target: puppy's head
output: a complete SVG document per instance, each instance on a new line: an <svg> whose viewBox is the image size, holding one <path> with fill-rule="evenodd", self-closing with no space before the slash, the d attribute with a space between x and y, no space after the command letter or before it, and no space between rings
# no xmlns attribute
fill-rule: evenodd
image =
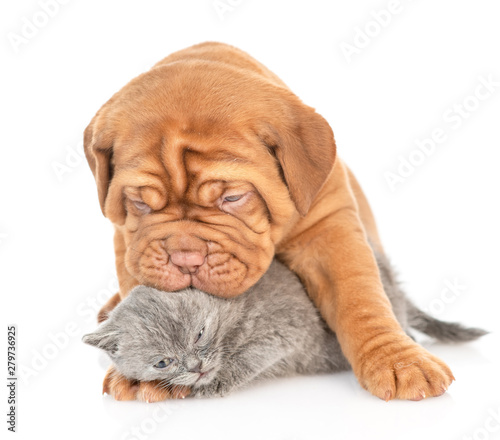
<svg viewBox="0 0 500 440"><path fill-rule="evenodd" d="M325 120L286 89L260 76L221 64L195 60L159 66L132 81L101 108L85 131L85 152L96 181L102 211L118 228L125 240L124 263L129 274L140 283L169 291L178 290L191 285L206 292L227 297L238 295L254 284L267 269L274 255L275 246L289 229L295 217L306 215L332 168L335 156L335 146L332 132Z"/></svg>

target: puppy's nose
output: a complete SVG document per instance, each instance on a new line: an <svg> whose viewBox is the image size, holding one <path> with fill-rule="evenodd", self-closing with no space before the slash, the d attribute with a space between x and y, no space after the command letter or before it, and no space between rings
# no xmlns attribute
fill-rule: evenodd
<svg viewBox="0 0 500 440"><path fill-rule="evenodd" d="M186 251L176 251L170 254L171 262L178 267L181 272L187 274L192 274L196 273L199 267L203 264L205 260L205 256L198 252Z"/></svg>

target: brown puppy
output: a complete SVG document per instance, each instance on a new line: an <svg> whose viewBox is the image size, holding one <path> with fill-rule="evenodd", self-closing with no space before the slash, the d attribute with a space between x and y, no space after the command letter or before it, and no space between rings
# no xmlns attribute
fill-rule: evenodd
<svg viewBox="0 0 500 440"><path fill-rule="evenodd" d="M191 285L215 295L231 297L242 293L257 281L266 270L275 254L301 277L310 296L331 328L335 331L361 385L383 400L395 398L418 400L443 394L454 378L448 367L404 334L396 320L384 291L369 241L382 250L371 210L354 176L336 154L333 132L327 122L311 108L303 104L274 74L242 51L223 44L205 43L174 53L124 87L101 108L85 131L85 153L96 180L102 212L115 224L115 248L120 291L101 311L100 320L138 283L172 291ZM132 392L139 386L112 372L105 378L105 389L116 397L137 398L154 393L154 384L142 384L141 393Z"/></svg>

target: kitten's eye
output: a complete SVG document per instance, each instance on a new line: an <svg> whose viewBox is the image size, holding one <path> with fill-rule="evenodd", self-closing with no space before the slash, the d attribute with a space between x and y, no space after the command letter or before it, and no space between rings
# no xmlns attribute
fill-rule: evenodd
<svg viewBox="0 0 500 440"><path fill-rule="evenodd" d="M150 213L152 209L145 203L141 201L132 201L134 205L141 213L145 214Z"/></svg>
<svg viewBox="0 0 500 440"><path fill-rule="evenodd" d="M227 202L235 202L239 200L244 196L242 195L232 195L224 198L224 201Z"/></svg>
<svg viewBox="0 0 500 440"><path fill-rule="evenodd" d="M162 360L156 364L155 363L154 368L161 369L165 368L173 362L173 359L168 358L163 360Z"/></svg>
<svg viewBox="0 0 500 440"><path fill-rule="evenodd" d="M205 328L203 328L199 333L195 341L196 344L201 338L204 332Z"/></svg>

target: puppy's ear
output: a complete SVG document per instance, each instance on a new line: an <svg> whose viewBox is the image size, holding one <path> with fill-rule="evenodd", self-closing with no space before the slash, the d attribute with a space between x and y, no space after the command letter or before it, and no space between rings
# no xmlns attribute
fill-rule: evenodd
<svg viewBox="0 0 500 440"><path fill-rule="evenodd" d="M103 132L94 127L98 116L97 114L84 131L84 149L87 160L96 181L99 201L103 213L106 217L105 208L105 203L110 183L113 176L113 166L112 162L113 156L113 144L112 139Z"/></svg>
<svg viewBox="0 0 500 440"><path fill-rule="evenodd" d="M106 351L109 355L114 355L118 349L119 333L117 329L105 323L98 328L95 332L87 334L82 337L82 341L87 344L91 345Z"/></svg>
<svg viewBox="0 0 500 440"><path fill-rule="evenodd" d="M312 108L305 105L296 98L290 101L288 111L261 132L260 137L269 150L277 159L281 168L282 175L287 185L292 199L299 213L303 216L307 214L313 201L328 177L334 165L336 154L336 147L332 130L327 121Z"/></svg>

